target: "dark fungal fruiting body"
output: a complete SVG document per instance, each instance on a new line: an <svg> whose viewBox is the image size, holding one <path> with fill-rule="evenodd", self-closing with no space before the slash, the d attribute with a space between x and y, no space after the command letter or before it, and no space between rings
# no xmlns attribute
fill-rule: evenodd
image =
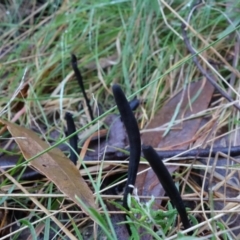
<svg viewBox="0 0 240 240"><path fill-rule="evenodd" d="M145 157L150 164L153 170L157 176L165 191L175 206L181 218L184 228L187 229L191 227L190 223L188 219L186 210L181 197L173 181L171 176L166 167L162 161L162 160L158 155L156 151L150 146L143 146L142 149Z"/></svg>
<svg viewBox="0 0 240 240"><path fill-rule="evenodd" d="M78 157L76 153L78 153L78 138L76 133L75 135L70 138L69 137L70 151L70 160L76 165L78 158ZM67 112L65 115L65 119L67 124L67 134L68 136L71 135L76 132L76 128L73 119L72 114L71 114Z"/></svg>
<svg viewBox="0 0 240 240"><path fill-rule="evenodd" d="M121 118L124 124L128 136L130 148L130 153L128 171L128 177L126 185L124 192L123 201L123 207L127 209L128 209L127 198L128 194L131 194L133 190L132 186L135 184L137 173L138 168L140 160L141 150L141 143L139 130L137 122L126 98L125 95L119 85L113 85L112 90L114 95L115 101L121 116Z"/></svg>
<svg viewBox="0 0 240 240"><path fill-rule="evenodd" d="M71 61L72 67L73 69L77 80L82 92L88 108L89 113L91 120L94 120L93 112L91 106L90 107L90 102L85 91L85 90L82 77L81 73L77 65L77 59L75 55L73 54L72 53L72 57Z"/></svg>

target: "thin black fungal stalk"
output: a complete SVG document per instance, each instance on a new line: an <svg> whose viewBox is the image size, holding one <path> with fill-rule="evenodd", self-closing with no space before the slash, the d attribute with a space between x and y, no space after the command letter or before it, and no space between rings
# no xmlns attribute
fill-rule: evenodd
<svg viewBox="0 0 240 240"><path fill-rule="evenodd" d="M126 185L124 192L123 201L123 207L127 209L129 209L127 202L127 198L129 193L131 194L133 190L132 186L134 186L136 180L137 172L140 160L141 150L141 143L139 130L138 125L133 113L127 100L121 88L117 85L113 85L112 89L116 103L126 130L128 136L130 148L130 153L128 171L128 177Z"/></svg>
<svg viewBox="0 0 240 240"><path fill-rule="evenodd" d="M70 160L76 165L78 158L77 154L76 154L78 151L78 138L76 133L75 135L69 138L70 150ZM71 114L68 111L65 115L65 119L67 123L67 134L68 136L72 134L77 131L76 130L75 125Z"/></svg>
<svg viewBox="0 0 240 240"><path fill-rule="evenodd" d="M171 176L166 167L162 161L162 160L158 155L156 151L150 146L142 146L142 149L145 157L150 164L153 170L157 176L164 189L175 206L181 218L184 228L185 229L187 229L191 227L183 201L173 181Z"/></svg>
<svg viewBox="0 0 240 240"><path fill-rule="evenodd" d="M75 55L74 54L70 55L72 56L71 62L72 66L73 69L77 80L82 92L87 105L90 117L93 122L94 118L93 113L91 106L90 107L90 102L85 91L85 90L82 77L81 73L77 65L77 59Z"/></svg>

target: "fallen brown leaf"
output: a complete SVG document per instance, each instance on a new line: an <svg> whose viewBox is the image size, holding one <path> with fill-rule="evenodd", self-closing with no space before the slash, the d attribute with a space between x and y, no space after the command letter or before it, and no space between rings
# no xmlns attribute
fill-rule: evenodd
<svg viewBox="0 0 240 240"><path fill-rule="evenodd" d="M167 102L155 115L151 122L147 126L148 129L153 129L161 126L165 124L170 122L174 114L176 108L179 103L181 103L180 107L179 112L176 119L185 118L193 114L195 114L204 110L208 107L214 90L212 86L206 81L202 80L203 81L194 82L189 85L186 89L181 91ZM180 147L184 150L189 144L196 131L199 129L201 117L193 119L187 120L176 126L168 132L167 136L163 137L164 131L152 132L147 132L142 134L142 140L145 145L150 145L154 147L164 147L173 148L176 144L178 149L180 144L187 142ZM191 100L198 95L198 97L191 104L191 108L188 106ZM198 94L199 90L200 92L199 96Z"/></svg>
<svg viewBox="0 0 240 240"><path fill-rule="evenodd" d="M86 208L91 207L96 209L93 194L89 187L81 176L79 171L76 167L64 154L60 149L54 148L45 153L40 156L29 162L29 164L43 174L57 186L61 192L65 193L69 198L82 208L83 211L87 213ZM38 137L37 134L30 130L20 126L14 124L4 120L0 120L0 122L7 126L8 130L14 138L26 160L27 160L35 156L41 152L49 148L49 145ZM80 199L81 199L84 204L78 203L80 202L76 199L76 195Z"/></svg>
<svg viewBox="0 0 240 240"><path fill-rule="evenodd" d="M152 120L147 127L151 129L156 128L170 122L174 114L177 105L181 102L181 105L176 119L180 119L202 111L207 108L210 102L214 90L212 86L207 81L202 80L202 81L191 83L185 91L181 91L173 97L167 102L164 105L156 114ZM185 121L172 129L168 133L165 137L163 137L164 131L160 132L161 131L146 132L142 134L142 142L146 145L150 145L156 148L165 148L172 149L181 146L180 149L187 149L199 127L201 120L200 116L199 118L192 119ZM136 186L138 190L139 195L150 196L152 195L156 197L164 196L165 192L162 187L152 169L150 169L142 174L138 175L136 182ZM197 98L192 102L191 107L185 108L189 105L189 101L197 95L198 91L201 91ZM170 173L176 171L177 167L171 166L172 167L167 166ZM145 164L139 167L139 171L145 170L148 168ZM162 204L160 200L155 202L158 204Z"/></svg>

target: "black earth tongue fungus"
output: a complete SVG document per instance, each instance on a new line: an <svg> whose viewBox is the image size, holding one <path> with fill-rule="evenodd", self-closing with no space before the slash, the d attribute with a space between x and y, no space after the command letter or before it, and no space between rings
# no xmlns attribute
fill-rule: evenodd
<svg viewBox="0 0 240 240"><path fill-rule="evenodd" d="M159 157L156 151L150 146L142 146L143 153L146 159L150 164L150 165L157 176L165 191L168 195L170 199L175 206L181 218L182 224L183 222L184 229L187 229L191 227L183 201L175 185L169 172L166 167L162 161L163 159Z"/></svg>
<svg viewBox="0 0 240 240"><path fill-rule="evenodd" d="M128 169L128 177L126 185L124 192L123 201L123 206L124 208L129 210L128 203L127 205L127 200L128 194L131 194L133 190L132 186L134 186L136 179L139 164L140 160L141 150L141 143L139 130L138 125L130 106L120 86L116 84L112 86L112 89L116 104L120 113L122 121L123 121L128 136L130 149L130 153Z"/></svg>
<svg viewBox="0 0 240 240"><path fill-rule="evenodd" d="M78 154L77 156L78 150L78 137L76 133L75 135L69 138L70 150L70 160L76 165L78 158ZM65 115L65 119L67 124L67 134L68 136L76 132L76 128L73 120L72 113L71 115L68 111Z"/></svg>
<svg viewBox="0 0 240 240"><path fill-rule="evenodd" d="M81 73L77 65L77 59L75 55L74 54L70 55L72 56L71 62L72 66L73 69L77 80L82 92L87 105L90 117L93 122L94 118L93 113L91 106L90 107L90 102L85 91L85 90L82 77Z"/></svg>

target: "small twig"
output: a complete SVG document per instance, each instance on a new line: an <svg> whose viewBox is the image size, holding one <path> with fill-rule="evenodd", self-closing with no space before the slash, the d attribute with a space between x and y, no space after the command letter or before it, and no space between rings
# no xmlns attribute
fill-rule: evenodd
<svg viewBox="0 0 240 240"><path fill-rule="evenodd" d="M75 135L70 138L69 137L70 151L70 160L76 165L78 158L77 154L75 153L78 153L78 138L76 133ZM67 123L67 134L68 136L72 134L77 131L76 130L75 125L71 114L67 112L66 111L65 118L65 119Z"/></svg>
<svg viewBox="0 0 240 240"><path fill-rule="evenodd" d="M197 57L197 53L193 48L191 45L187 35L187 27L183 22L182 27L182 33L184 42L187 48L192 55L193 57L193 61L199 70L202 74L202 75L206 77L206 78L220 94L226 99L230 102L234 102L234 100L223 90L221 88L216 82L212 76L206 72L204 68L203 68L199 62ZM240 110L240 106L238 104L234 103L234 107L238 110Z"/></svg>
<svg viewBox="0 0 240 240"><path fill-rule="evenodd" d="M234 146L230 148L228 147L220 147L209 149L199 149L189 150L188 152L184 153L183 154L184 150L171 150L157 151L158 156L162 159L171 158L175 157L175 156L179 155L179 157L191 157L198 158L211 157L215 157L218 152L222 153L231 156L231 157L240 156L240 146ZM21 176L21 180L26 180L39 179L43 177L43 176L34 170L30 168L27 168L23 174ZM1 163L0 162L0 167L5 168L8 166L10 167L17 164L19 157L16 158L3 155L3 156L0 157ZM109 159L120 159L118 158L120 157L116 156L115 157L111 155ZM125 157L123 154L121 158L125 158L128 156L126 153ZM105 160L107 160L109 156L105 155ZM72 147L71 143L70 144Z"/></svg>
<svg viewBox="0 0 240 240"><path fill-rule="evenodd" d="M140 100L136 98L132 99L134 100L129 101L129 105L132 111L135 111L138 107L140 103Z"/></svg>
<svg viewBox="0 0 240 240"><path fill-rule="evenodd" d="M158 155L161 159L172 158L176 157L187 158L189 157L198 158L215 157L218 153L222 153L228 155L232 157L240 156L240 146L234 146L230 147L215 147L211 149L209 148L203 149L199 148L187 151L188 152L184 152L187 150L156 150L156 151ZM125 154L127 155L122 155L122 158L125 158L129 155ZM105 157L105 160L109 159L108 158L107 154ZM117 155L114 159L118 159ZM113 158L112 154L111 156L111 160ZM128 147L126 150L129 151Z"/></svg>
<svg viewBox="0 0 240 240"><path fill-rule="evenodd" d="M175 206L181 218L184 228L185 229L187 229L191 227L190 223L188 219L186 210L182 199L173 181L171 176L166 167L162 161L162 158L160 158L155 150L150 146L143 146L142 149L145 157L150 164L153 170L157 176L164 189Z"/></svg>
<svg viewBox="0 0 240 240"><path fill-rule="evenodd" d="M224 154L226 154L232 157L239 156L240 156L240 146L234 146L230 148L228 147L217 147L210 149L211 148L203 149L199 149L189 150L188 152L184 153L183 154L184 150L171 150L157 151L158 156L162 159L169 158L171 158L177 155L181 155L178 157L196 157L200 158L209 157L214 157L220 152Z"/></svg>
<svg viewBox="0 0 240 240"><path fill-rule="evenodd" d="M113 85L112 89L116 103L117 106L126 129L129 141L130 149L130 153L128 171L128 177L126 185L124 192L123 201L123 207L127 209L129 209L127 202L127 198L129 193L131 194L133 190L132 186L135 184L137 173L138 168L140 160L141 150L141 143L139 130L138 125L133 113L125 96L125 95L119 85Z"/></svg>
<svg viewBox="0 0 240 240"><path fill-rule="evenodd" d="M90 117L93 122L94 118L93 113L91 106L90 107L90 102L85 91L85 90L82 77L81 73L77 65L77 59L75 55L73 53L72 55L72 59L71 61L72 67L74 71L75 75L80 87L82 92L87 105Z"/></svg>

